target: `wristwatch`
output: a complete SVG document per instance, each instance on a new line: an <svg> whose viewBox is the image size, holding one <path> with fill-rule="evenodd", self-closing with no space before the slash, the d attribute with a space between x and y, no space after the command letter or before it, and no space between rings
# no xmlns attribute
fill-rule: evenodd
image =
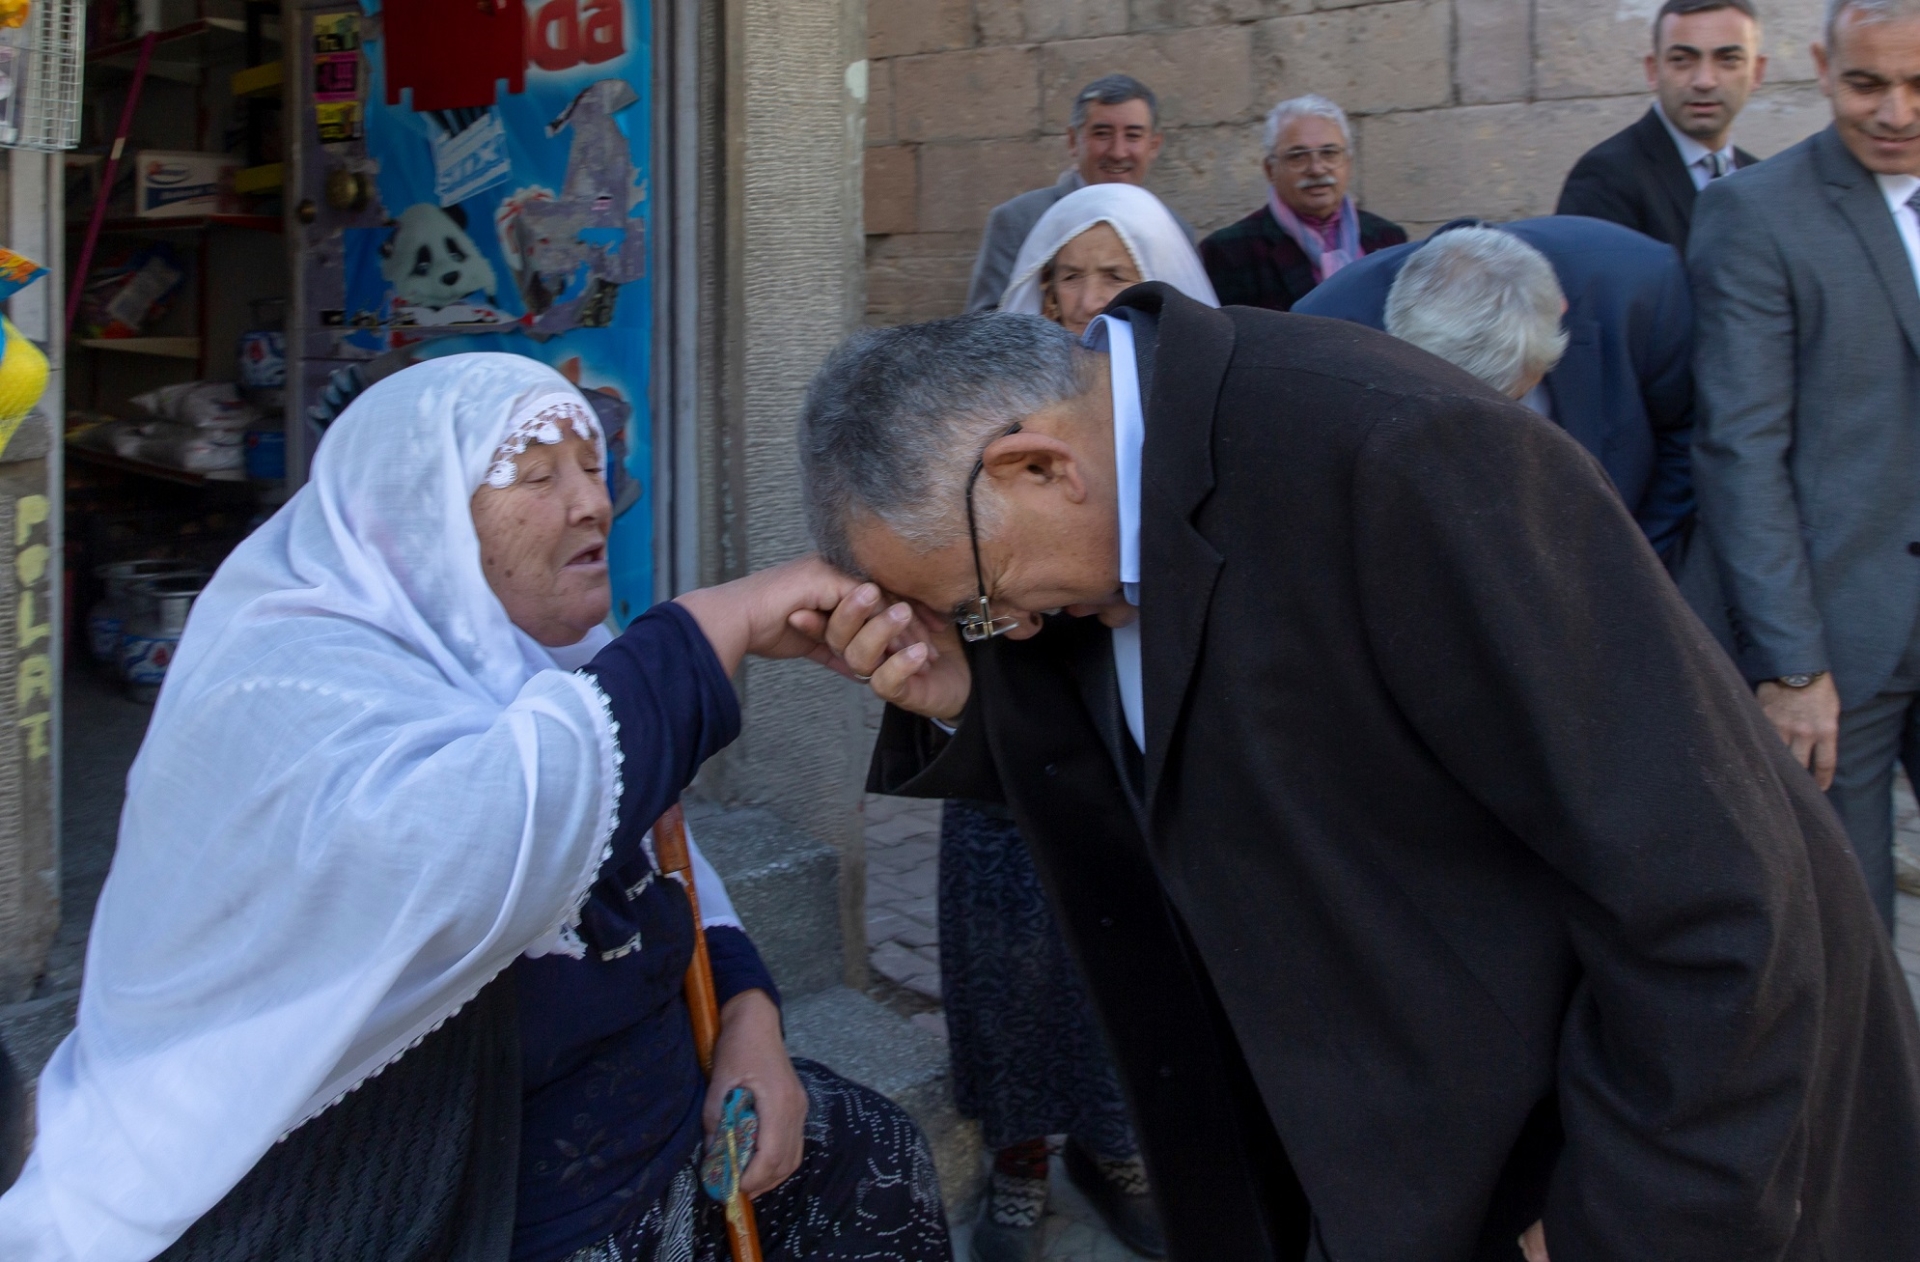
<svg viewBox="0 0 1920 1262"><path fill-rule="evenodd" d="M1823 670L1809 673L1796 673L1779 677L1773 681L1785 687L1797 690L1806 688L1829 673Z"/></svg>

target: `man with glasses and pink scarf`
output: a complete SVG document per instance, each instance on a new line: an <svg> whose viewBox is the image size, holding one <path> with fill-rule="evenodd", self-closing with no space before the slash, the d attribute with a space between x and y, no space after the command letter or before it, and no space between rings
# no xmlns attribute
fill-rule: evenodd
<svg viewBox="0 0 1920 1262"><path fill-rule="evenodd" d="M1400 226L1358 208L1348 192L1353 169L1352 131L1342 107L1322 96L1310 94L1276 104L1266 120L1264 166L1270 186L1265 206L1207 237L1199 251L1222 305L1260 307L1284 312L1332 274L1365 255L1409 240Z"/></svg>

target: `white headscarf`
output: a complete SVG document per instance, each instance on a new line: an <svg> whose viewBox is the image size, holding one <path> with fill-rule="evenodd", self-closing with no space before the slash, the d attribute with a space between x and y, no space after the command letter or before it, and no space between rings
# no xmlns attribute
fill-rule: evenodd
<svg viewBox="0 0 1920 1262"><path fill-rule="evenodd" d="M502 456L571 429L601 441L590 407L558 373L521 356L472 354L434 359L376 384L344 413L320 446L309 483L225 562L195 606L130 779L116 855L95 916L76 1031L60 1046L39 1082L37 1146L18 1184L0 1200L0 1257L12 1262L144 1262L162 1251L234 1186L280 1137L383 1068L446 1020L521 953L569 949L578 909L607 851L620 793L618 746L604 697L588 678L569 672L608 638L601 630L573 649L548 651L514 626L484 577L469 501Z"/></svg>
<svg viewBox="0 0 1920 1262"><path fill-rule="evenodd" d="M1166 282L1193 300L1218 308L1218 298L1198 255L1180 223L1157 197L1141 187L1120 182L1085 186L1056 202L1035 225L1021 248L1000 308L1013 313L1041 314L1044 300L1043 270L1068 242L1099 223L1109 224L1120 237L1144 280Z"/></svg>

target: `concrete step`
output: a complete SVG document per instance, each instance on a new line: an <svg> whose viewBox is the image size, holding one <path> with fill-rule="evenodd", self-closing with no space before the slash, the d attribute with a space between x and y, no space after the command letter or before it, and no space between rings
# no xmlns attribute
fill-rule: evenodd
<svg viewBox="0 0 1920 1262"><path fill-rule="evenodd" d="M978 1124L958 1115L952 1096L947 1042L863 994L842 986L787 1001L784 1014L789 1053L819 1062L847 1078L877 1090L904 1108L928 1136L949 1214L958 1222L971 1209L984 1183L985 1173Z"/></svg>
<svg viewBox="0 0 1920 1262"><path fill-rule="evenodd" d="M10 1185L32 1141L36 1079L55 1049L74 1025L79 993L76 989L11 1005L0 1006L0 1189Z"/></svg>
<svg viewBox="0 0 1920 1262"><path fill-rule="evenodd" d="M705 803L687 802L688 827L702 851L724 881L733 904L784 996L801 996L842 984L845 978L839 895L840 863L835 850L791 828L762 808L724 811Z"/></svg>

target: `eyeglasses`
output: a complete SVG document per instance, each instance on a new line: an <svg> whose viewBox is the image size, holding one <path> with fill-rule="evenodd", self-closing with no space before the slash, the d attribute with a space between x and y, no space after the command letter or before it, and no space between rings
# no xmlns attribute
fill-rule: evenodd
<svg viewBox="0 0 1920 1262"><path fill-rule="evenodd" d="M1298 148L1290 149L1275 155L1290 169L1303 170L1310 166L1315 157L1328 166L1338 165L1348 158L1348 150L1342 146L1333 145L1314 148Z"/></svg>
<svg viewBox="0 0 1920 1262"><path fill-rule="evenodd" d="M984 580L974 503L974 488L984 468L984 449L973 467L966 483L966 502L969 533L979 595L965 602L956 611L954 620L963 639L968 642L983 642L1004 634L1021 625L1023 619L1007 616L997 618L993 615ZM1019 432L1022 425L1015 423L1002 437Z"/></svg>

